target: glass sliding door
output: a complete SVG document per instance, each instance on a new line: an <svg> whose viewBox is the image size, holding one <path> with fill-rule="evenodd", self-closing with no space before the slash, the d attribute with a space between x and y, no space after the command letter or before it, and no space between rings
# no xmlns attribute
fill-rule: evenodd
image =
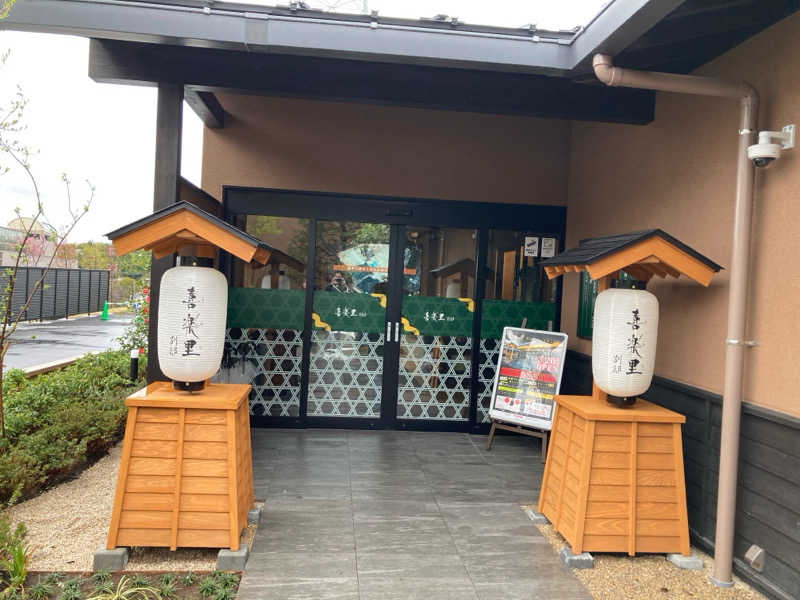
<svg viewBox="0 0 800 600"><path fill-rule="evenodd" d="M470 412L472 337L476 264L476 231L468 229L406 226L403 244L403 278L399 344L399 360L397 388L397 419L404 420L468 421Z"/></svg>
<svg viewBox="0 0 800 600"><path fill-rule="evenodd" d="M314 417L380 418L382 395L387 324L386 311L390 269L391 228L387 224L318 220L316 231L311 347L309 370L307 416Z"/></svg>
<svg viewBox="0 0 800 600"><path fill-rule="evenodd" d="M479 371L478 378L478 400L476 420L477 425L489 422L488 411L502 333L504 326L524 327L531 329L552 330L556 319L558 291L558 282L549 280L539 264L541 260L555 255L559 250L557 236L522 231L490 229L488 233L487 268L481 314Z"/></svg>
<svg viewBox="0 0 800 600"><path fill-rule="evenodd" d="M231 263L226 339L222 368L215 379L227 383L248 383L252 385L250 397L250 414L257 417L298 417L300 413L301 391L302 335L304 323L306 241L308 236L308 220L295 218L257 215L240 216L237 225L268 244L274 249L266 265L247 264L237 260Z"/></svg>

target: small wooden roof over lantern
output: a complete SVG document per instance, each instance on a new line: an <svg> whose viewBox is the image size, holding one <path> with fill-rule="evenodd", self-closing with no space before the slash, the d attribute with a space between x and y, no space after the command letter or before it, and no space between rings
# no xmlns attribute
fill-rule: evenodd
<svg viewBox="0 0 800 600"><path fill-rule="evenodd" d="M285 264L302 272L306 266L301 262L188 202L181 201L107 234L118 256L139 249L151 250L156 259L175 253L189 253L196 257L215 258L217 247L248 263L253 262L263 264Z"/></svg>
<svg viewBox="0 0 800 600"><path fill-rule="evenodd" d="M583 240L578 246L540 263L550 280L567 272L587 271L592 280L608 278L621 269L637 280L648 281L655 275L664 278L671 276L677 278L683 275L707 287L712 278L722 267L660 229L650 229L642 231Z"/></svg>

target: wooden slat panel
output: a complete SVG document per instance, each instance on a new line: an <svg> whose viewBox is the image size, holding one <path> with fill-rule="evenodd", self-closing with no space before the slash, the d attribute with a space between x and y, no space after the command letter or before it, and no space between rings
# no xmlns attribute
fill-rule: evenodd
<svg viewBox="0 0 800 600"><path fill-rule="evenodd" d="M170 529L120 529L118 537L118 545L122 546L169 547Z"/></svg>
<svg viewBox="0 0 800 600"><path fill-rule="evenodd" d="M134 439L149 440L177 440L177 424L145 423L137 423Z"/></svg>
<svg viewBox="0 0 800 600"><path fill-rule="evenodd" d="M567 467L567 473L578 481L580 481L581 475L581 466L578 457L582 456L579 454L573 454L568 458Z"/></svg>
<svg viewBox="0 0 800 600"><path fill-rule="evenodd" d="M185 427L185 441L226 442L226 427L222 425L187 424Z"/></svg>
<svg viewBox="0 0 800 600"><path fill-rule="evenodd" d="M607 485L628 486L630 483L630 472L626 469L592 469L590 477L590 483L593 485ZM627 497L627 491L620 491Z"/></svg>
<svg viewBox="0 0 800 600"><path fill-rule="evenodd" d="M622 448L627 449L630 445L630 436L614 436L598 435L595 439L594 447L595 451L613 452L618 451Z"/></svg>
<svg viewBox="0 0 800 600"><path fill-rule="evenodd" d="M128 467L131 455L138 411L137 407L131 407L128 411L126 418L126 429L117 476L117 481L108 536L106 544L107 549L115 549L119 543L118 536L119 521L122 510L124 496L127 490L126 482L128 477Z"/></svg>
<svg viewBox="0 0 800 600"><path fill-rule="evenodd" d="M640 469L646 469L667 470L673 467L674 463L674 458L671 454L653 453L640 453L638 454L637 463Z"/></svg>
<svg viewBox="0 0 800 600"><path fill-rule="evenodd" d="M675 459L674 472L677 481L676 486L678 510L678 532L680 539L680 551L684 556L688 556L690 551L690 544L688 526L688 513L685 486L683 453L680 424L672 426L673 442L673 455Z"/></svg>
<svg viewBox="0 0 800 600"><path fill-rule="evenodd" d="M676 480L674 471L641 469L637 473L637 481L639 486L676 486Z"/></svg>
<svg viewBox="0 0 800 600"><path fill-rule="evenodd" d="M665 486L661 486L657 487L643 487L639 488L637 498L638 502L676 502L677 498L677 491L675 487Z"/></svg>
<svg viewBox="0 0 800 600"><path fill-rule="evenodd" d="M636 530L637 536L642 535L648 535L670 537L679 535L679 520L649 519L638 519L636 525Z"/></svg>
<svg viewBox="0 0 800 600"><path fill-rule="evenodd" d="M677 503L658 502L637 502L637 514L640 519L678 519L680 514L679 508Z"/></svg>
<svg viewBox="0 0 800 600"><path fill-rule="evenodd" d="M142 423L146 422L159 423L177 423L178 419L177 410L169 408L159 408L141 407L138 413L137 422Z"/></svg>
<svg viewBox="0 0 800 600"><path fill-rule="evenodd" d="M177 454L177 441L138 440L134 440L132 450L132 456L139 457L166 458L175 458Z"/></svg>
<svg viewBox="0 0 800 600"><path fill-rule="evenodd" d="M188 494L228 494L228 479L219 477L183 477L181 484L183 493Z"/></svg>
<svg viewBox="0 0 800 600"><path fill-rule="evenodd" d="M176 471L176 463L175 459L167 458L150 458L134 457L130 459L129 473L132 475L174 475Z"/></svg>
<svg viewBox="0 0 800 600"><path fill-rule="evenodd" d="M174 477L167 476L147 475L131 475L127 477L126 492L143 493L171 493L174 491L175 481Z"/></svg>
<svg viewBox="0 0 800 600"><path fill-rule="evenodd" d="M560 488L558 494L560 501L558 504L558 514L553 524L554 528L563 533L563 529L561 527L561 515L564 505L563 499L565 483L569 477L566 472L564 472L561 481ZM575 418L575 414L572 412L565 412L564 415L567 416L569 421L567 429L565 446L568 455L570 447L573 431L572 424Z"/></svg>
<svg viewBox="0 0 800 600"><path fill-rule="evenodd" d="M627 536L628 532L628 518L615 519L609 518L602 519L596 518L587 518L584 529L585 535L620 535Z"/></svg>
<svg viewBox="0 0 800 600"><path fill-rule="evenodd" d="M566 505L571 506L575 506L577 503L577 499L578 497L575 492L570 490L565 487L563 495L563 501Z"/></svg>
<svg viewBox="0 0 800 600"><path fill-rule="evenodd" d="M583 546L583 550L589 552L599 551L606 552L627 552L628 540L627 536L611 535L584 535Z"/></svg>
<svg viewBox="0 0 800 600"><path fill-rule="evenodd" d="M180 512L178 522L179 530L190 529L206 529L223 530L228 531L229 527L229 514L220 512Z"/></svg>
<svg viewBox="0 0 800 600"><path fill-rule="evenodd" d="M183 456L185 432L185 426L186 408L180 408L178 415L178 435L175 477L175 486L173 500L173 508L171 512L170 550L177 550L177 535L179 510L183 472Z"/></svg>
<svg viewBox="0 0 800 600"><path fill-rule="evenodd" d="M561 477L557 476L555 473L551 473L549 480L553 490L552 494L554 499L560 497L560 491L562 487L561 484Z"/></svg>
<svg viewBox="0 0 800 600"><path fill-rule="evenodd" d="M575 493L579 488L579 480L571 474L566 474L566 483L565 488Z"/></svg>
<svg viewBox="0 0 800 600"><path fill-rule="evenodd" d="M671 438L650 437L641 437L638 444L638 452L657 453L672 453L673 451Z"/></svg>
<svg viewBox="0 0 800 600"><path fill-rule="evenodd" d="M672 437L672 430L673 426L672 424L650 423L641 423L639 427L639 437Z"/></svg>
<svg viewBox="0 0 800 600"><path fill-rule="evenodd" d="M184 459L221 459L223 460L227 458L227 451L225 443L218 442L186 441L184 444Z"/></svg>
<svg viewBox="0 0 800 600"><path fill-rule="evenodd" d="M120 529L169 529L170 527L172 513L169 511L129 511L123 510L120 519Z"/></svg>
<svg viewBox="0 0 800 600"><path fill-rule="evenodd" d="M183 462L183 476L224 477L228 476L227 461L222 460L185 459Z"/></svg>
<svg viewBox="0 0 800 600"><path fill-rule="evenodd" d="M182 494L180 501L180 512L194 511L209 512L228 512L228 498L227 494L198 494L192 495Z"/></svg>
<svg viewBox="0 0 800 600"><path fill-rule="evenodd" d="M637 519L637 485L630 485L629 490L628 504L629 512L628 516L629 530L629 535L628 552L629 556L634 556L636 551L635 544L635 529L634 524ZM637 471L637 465L638 453L637 449L638 435L638 423L633 421L630 425L631 429L630 436L630 468L631 478Z"/></svg>
<svg viewBox="0 0 800 600"><path fill-rule="evenodd" d="M183 530L178 529L177 544L180 547L214 547L225 548L229 546L229 532L226 530L197 530L193 529Z"/></svg>
<svg viewBox="0 0 800 600"><path fill-rule="evenodd" d="M185 420L186 424L212 424L225 425L225 411L218 410L196 409L187 409Z"/></svg>
<svg viewBox="0 0 800 600"><path fill-rule="evenodd" d="M630 433L630 423L614 422L603 422L601 421L596 423L596 435L603 436L621 436L628 437Z"/></svg>
<svg viewBox="0 0 800 600"><path fill-rule="evenodd" d="M237 486L237 481L238 475L236 461L236 431L235 414L231 411L227 411L226 416L227 425L226 430L226 437L228 445L228 468L230 472L228 479L229 505L231 509L229 513L230 517L229 524L229 548L232 550L237 550L239 545L239 540L240 530L238 520L238 512L236 512L239 502L239 490Z"/></svg>
<svg viewBox="0 0 800 600"><path fill-rule="evenodd" d="M620 469L628 467L630 459L629 453L625 452L594 452L592 458L592 468L609 468Z"/></svg>
<svg viewBox="0 0 800 600"><path fill-rule="evenodd" d="M621 498L625 498L626 488L625 486L613 485L601 485L592 483L589 487L589 491L588 500L592 502L617 501Z"/></svg>
<svg viewBox="0 0 800 600"><path fill-rule="evenodd" d="M681 552L681 545L679 537L661 536L647 536L641 535L636 538L637 552L677 553Z"/></svg>
<svg viewBox="0 0 800 600"><path fill-rule="evenodd" d="M627 502L623 501L617 502L587 502L586 518L626 518L628 515L629 507Z"/></svg>
<svg viewBox="0 0 800 600"><path fill-rule="evenodd" d="M174 498L172 494L142 493L126 493L123 502L123 510L128 511L144 510L147 511L168 511L172 510Z"/></svg>

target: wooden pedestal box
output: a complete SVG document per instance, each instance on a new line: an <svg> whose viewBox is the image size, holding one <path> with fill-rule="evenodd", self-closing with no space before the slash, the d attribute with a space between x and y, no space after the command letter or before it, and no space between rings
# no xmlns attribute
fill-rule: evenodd
<svg viewBox="0 0 800 600"><path fill-rule="evenodd" d="M248 404L249 384L208 384L204 391L192 394L174 391L170 382L156 382L128 397L125 402L129 408L107 545L111 549L119 546L180 547L238 548L241 531L246 525L247 512L253 506L253 485Z"/></svg>
<svg viewBox="0 0 800 600"><path fill-rule="evenodd" d="M538 508L571 545L573 552L626 552L631 556L638 552L673 553L690 554L680 425L686 420L684 416L640 399L630 408L616 408L603 399L590 396L557 396L557 404Z"/></svg>

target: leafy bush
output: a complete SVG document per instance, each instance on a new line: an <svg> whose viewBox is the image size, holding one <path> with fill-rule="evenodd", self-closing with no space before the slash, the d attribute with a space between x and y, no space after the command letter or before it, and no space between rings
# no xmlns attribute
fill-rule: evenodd
<svg viewBox="0 0 800 600"><path fill-rule="evenodd" d="M65 478L84 465L102 455L119 437L123 429L125 412L124 398L143 383L141 376L146 360L140 360L140 380L134 383L128 379L129 357L125 351L110 351L95 355L88 355L65 369L44 374L29 380L20 371L10 370L3 379L7 433L7 439L0 439L0 504L38 493L42 488Z"/></svg>
<svg viewBox="0 0 800 600"><path fill-rule="evenodd" d="M146 352L148 347L149 313L149 306L150 302L149 289L145 288L148 293L140 297L137 302L130 302L129 306L134 312L134 316L131 322L126 328L121 336L116 339L122 350L129 352L135 349L139 349Z"/></svg>

